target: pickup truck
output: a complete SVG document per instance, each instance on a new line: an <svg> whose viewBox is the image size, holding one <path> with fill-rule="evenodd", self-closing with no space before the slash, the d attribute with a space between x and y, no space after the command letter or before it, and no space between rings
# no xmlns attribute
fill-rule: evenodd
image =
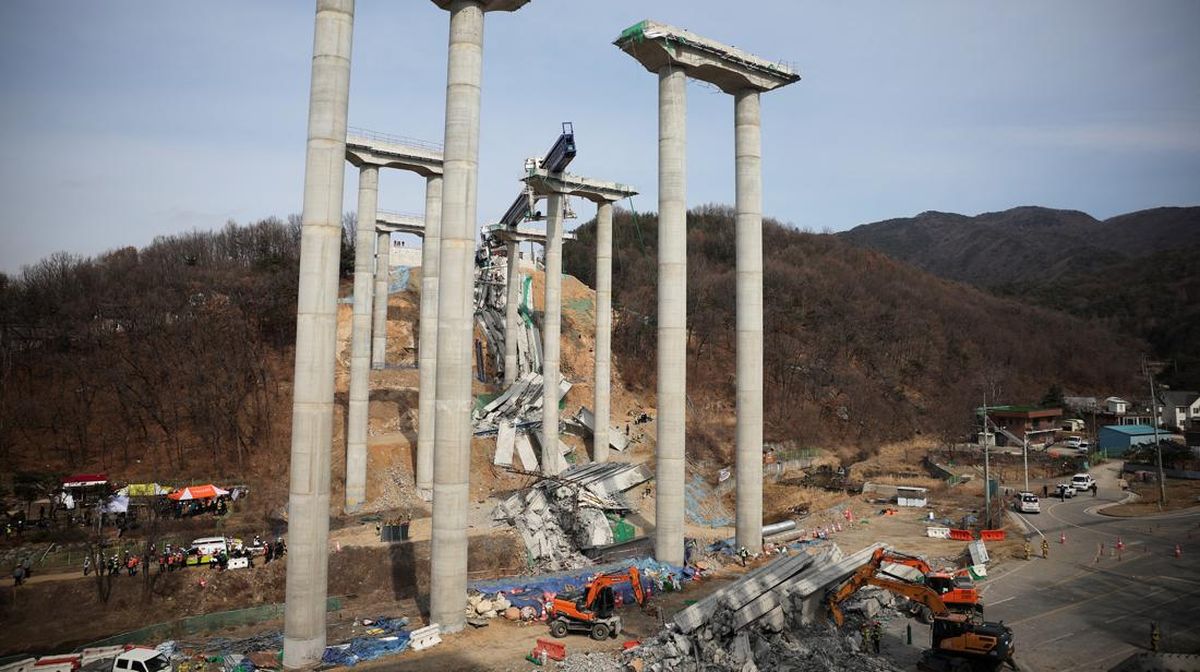
<svg viewBox="0 0 1200 672"><path fill-rule="evenodd" d="M111 668L112 672L168 672L172 669L169 660L160 652L154 649L142 648L133 648L118 655L113 661Z"/></svg>

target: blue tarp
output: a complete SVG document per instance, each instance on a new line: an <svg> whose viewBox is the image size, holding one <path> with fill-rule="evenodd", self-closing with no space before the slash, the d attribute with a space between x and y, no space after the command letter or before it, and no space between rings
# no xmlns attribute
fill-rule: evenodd
<svg viewBox="0 0 1200 672"><path fill-rule="evenodd" d="M344 644L326 647L322 659L323 664L346 666L353 666L360 662L369 661L384 656L397 654L408 648L410 641L409 633L403 629L408 623L408 618L382 618L376 620L370 627L374 629L383 630L380 634L355 638Z"/></svg>
<svg viewBox="0 0 1200 672"><path fill-rule="evenodd" d="M532 606L541 613L545 594L556 594L572 590L582 590L591 578L598 574L618 572L633 566L637 567L641 576L644 591L651 593L659 592L664 582L670 583L668 577L673 574L680 581L690 580L694 572L690 569L659 562L649 558L623 560L619 562L564 572L535 576L515 577L478 581L471 583L472 589L490 596L500 592L516 607ZM623 604L634 603L632 587L627 584L613 585L614 592Z"/></svg>

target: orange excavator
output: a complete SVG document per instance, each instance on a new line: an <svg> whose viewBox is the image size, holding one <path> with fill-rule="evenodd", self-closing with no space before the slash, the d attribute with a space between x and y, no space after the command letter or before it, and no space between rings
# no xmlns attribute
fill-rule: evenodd
<svg viewBox="0 0 1200 672"><path fill-rule="evenodd" d="M983 605L974 584L966 570L951 571L934 569L922 558L880 547L873 554L871 560L857 571L862 573L875 574L882 571L882 566L889 563L902 565L914 568L922 574L925 584L937 593L950 611L969 613L974 611L982 615Z"/></svg>
<svg viewBox="0 0 1200 672"><path fill-rule="evenodd" d="M928 672L993 672L1005 663L1017 670L1013 657L1015 649L1012 630L1002 623L987 622L973 609L956 611L951 609L941 595L930 586L890 574L880 569L876 559L881 554L877 550L871 561L867 562L827 598L833 619L840 628L846 619L839 605L864 586L871 585L883 588L922 606L932 616L931 647L923 652L917 668Z"/></svg>
<svg viewBox="0 0 1200 672"><path fill-rule="evenodd" d="M588 632L593 639L601 640L620 634L622 627L621 617L614 613L616 604L613 586L629 582L636 602L644 606L645 596L637 567L632 567L624 571L598 575L587 584L583 591L571 593L559 593L548 606L549 631L556 638L563 638L571 631Z"/></svg>

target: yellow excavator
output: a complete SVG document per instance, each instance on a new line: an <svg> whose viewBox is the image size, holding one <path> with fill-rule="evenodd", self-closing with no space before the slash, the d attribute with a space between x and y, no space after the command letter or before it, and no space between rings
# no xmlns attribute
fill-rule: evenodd
<svg viewBox="0 0 1200 672"><path fill-rule="evenodd" d="M932 615L931 634L931 647L923 652L917 668L926 672L993 672L1006 664L1016 671L1017 667L1013 659L1015 648L1012 629L1002 623L985 622L977 612L952 611L937 592L928 586L888 573L876 563L868 561L835 590L829 594L828 603L833 620L839 627L844 624L845 618L840 605L864 586L871 585L883 588L923 606Z"/></svg>

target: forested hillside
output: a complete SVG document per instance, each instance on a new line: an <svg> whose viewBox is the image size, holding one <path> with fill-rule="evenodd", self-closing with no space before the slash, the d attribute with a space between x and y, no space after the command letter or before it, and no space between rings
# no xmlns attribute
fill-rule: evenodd
<svg viewBox="0 0 1200 672"><path fill-rule="evenodd" d="M0 458L11 466L98 467L144 461L180 468L198 465L217 472L242 465L252 451L268 451L280 445L275 430L290 418L280 416L278 398L289 393L291 363L287 353L294 340L299 223L268 220L249 226L159 238L144 249L124 248L90 259L59 253L27 268L15 277L0 276Z"/></svg>
<svg viewBox="0 0 1200 672"><path fill-rule="evenodd" d="M917 432L962 435L970 429L972 406L979 404L986 386L991 398L1011 402L1038 400L1052 383L1095 393L1131 389L1135 382L1140 343L1059 312L1034 307L945 280L831 236L802 233L768 220L764 228L765 274L765 378L768 440L857 444L911 436ZM690 346L688 387L692 410L722 407L732 412L734 390L734 217L730 207L710 206L689 212L688 275ZM618 309L613 347L626 380L652 396L655 383L656 217L619 211L614 224L614 302ZM577 229L578 241L567 244L565 270L591 284L594 272L594 222ZM733 434L694 412L688 445L707 444L711 450L728 452Z"/></svg>
<svg viewBox="0 0 1200 672"><path fill-rule="evenodd" d="M946 278L967 282L1019 300L1066 311L1102 323L1149 342L1156 357L1167 363L1161 382L1181 388L1200 388L1200 357L1196 345L1200 336L1200 244L1200 207L1165 207L1135 212L1100 221L1082 212L1029 207L971 216L935 212L863 225L838 235L856 246L876 250Z"/></svg>

